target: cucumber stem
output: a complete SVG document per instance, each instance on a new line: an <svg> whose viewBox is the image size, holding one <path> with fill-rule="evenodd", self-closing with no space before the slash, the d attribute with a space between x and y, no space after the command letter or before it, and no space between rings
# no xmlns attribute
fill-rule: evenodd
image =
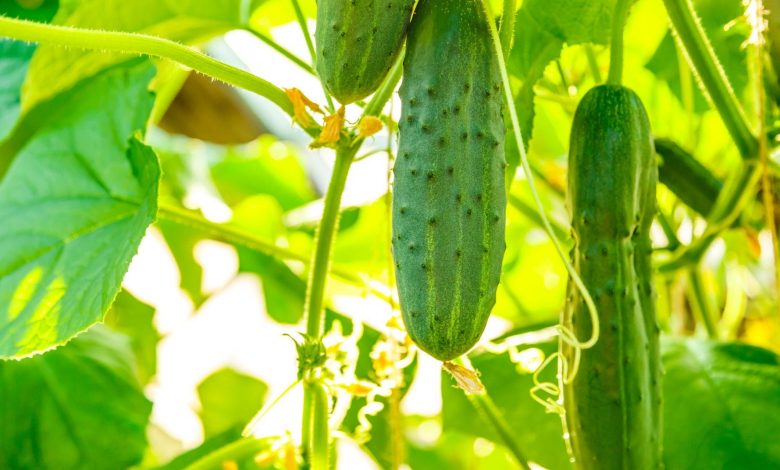
<svg viewBox="0 0 780 470"><path fill-rule="evenodd" d="M504 445L514 457L519 467L524 470L530 470L531 468L525 455L513 437L514 433L501 414L488 394L483 392L476 394L465 394L476 410L492 425Z"/></svg>
<svg viewBox="0 0 780 470"><path fill-rule="evenodd" d="M703 325L710 339L717 341L719 337L717 326L717 315L703 284L703 279L701 271L698 267L692 267L689 272L689 284L691 295L691 299L692 309L698 323Z"/></svg>
<svg viewBox="0 0 780 470"><path fill-rule="evenodd" d="M588 43L583 46L585 51L591 73L595 82L599 84L602 83L603 78L602 77L595 51L592 44Z"/></svg>
<svg viewBox="0 0 780 470"><path fill-rule="evenodd" d="M250 27L247 27L246 30L258 39L279 53L306 72L317 77L317 74L313 67L278 43L269 36Z"/></svg>
<svg viewBox="0 0 780 470"><path fill-rule="evenodd" d="M624 31L629 9L632 0L617 0L613 14L610 66L607 82L612 85L621 85L623 72L624 44Z"/></svg>

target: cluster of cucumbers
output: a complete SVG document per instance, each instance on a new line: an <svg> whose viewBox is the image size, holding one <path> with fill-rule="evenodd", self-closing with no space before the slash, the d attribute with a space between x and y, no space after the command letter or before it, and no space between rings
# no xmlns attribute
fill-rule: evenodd
<svg viewBox="0 0 780 470"><path fill-rule="evenodd" d="M505 248L506 207L503 100L501 76L482 0L419 0L416 6L413 0L318 0L317 70L328 91L345 105L364 98L378 88L406 43L401 99L400 142L394 172L392 243L400 304L407 331L419 348L441 361L449 361L469 351L479 341L495 302ZM655 212L656 165L648 118L640 100L629 88L605 84L589 91L578 107L571 132L568 193L573 239L572 262L596 303L602 333L595 347L581 351L570 345L562 344L562 353L570 365L579 360L579 374L564 388L566 419L578 467L593 469L652 469L661 467L659 333L654 315L649 232ZM562 323L579 338L588 338L594 329L580 293L571 286Z"/></svg>

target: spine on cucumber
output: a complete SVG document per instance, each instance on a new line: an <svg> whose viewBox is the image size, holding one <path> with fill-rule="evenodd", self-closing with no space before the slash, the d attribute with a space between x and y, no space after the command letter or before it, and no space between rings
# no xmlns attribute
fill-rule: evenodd
<svg viewBox="0 0 780 470"><path fill-rule="evenodd" d="M598 308L601 334L594 348L581 351L579 371L574 381L563 388L567 424L577 468L606 470L653 469L663 468L661 453L661 376L659 352L659 330L656 323L651 275L651 244L649 232L656 208L657 169L649 123L644 107L635 93L625 87L606 85L593 88L583 99L576 112L572 129L569 162L569 204L575 244L572 257L573 264L589 290ZM590 337L592 329L587 307L571 284L563 321L581 340ZM575 350L564 344L561 350L570 365L575 363Z"/></svg>
<svg viewBox="0 0 780 470"><path fill-rule="evenodd" d="M409 335L422 350L444 362L468 351L480 338L495 302L505 245L504 235L506 200L504 185L504 134L500 77L484 11L479 0L420 0L409 33L401 94L400 144L395 169L393 204L393 247L401 310Z"/></svg>
<svg viewBox="0 0 780 470"><path fill-rule="evenodd" d="M351 103L367 96L377 89L395 61L402 47L414 6L414 0L319 0L315 35L318 73L327 90L343 104Z"/></svg>

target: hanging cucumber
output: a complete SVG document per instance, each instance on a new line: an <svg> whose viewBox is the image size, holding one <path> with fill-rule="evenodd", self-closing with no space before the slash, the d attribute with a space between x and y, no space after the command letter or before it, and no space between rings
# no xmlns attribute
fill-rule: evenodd
<svg viewBox="0 0 780 470"><path fill-rule="evenodd" d="M606 470L655 469L662 467L661 453L659 332L655 317L651 277L651 244L649 233L656 208L655 197L657 170L649 123L644 107L634 92L621 86L605 85L592 89L583 99L576 112L571 134L568 195L575 244L572 261L597 305L601 328L600 338L593 348L582 350L578 374L564 389L566 417L577 468ZM588 311L576 289L571 286L563 324L580 338L590 337L592 327ZM568 365L576 363L576 350L565 344L562 349Z"/></svg>
<svg viewBox="0 0 780 470"><path fill-rule="evenodd" d="M452 359L468 351L480 338L495 301L505 246L504 134L500 75L484 11L479 0L420 0L408 37L401 97L400 145L396 162L393 202L393 253L395 261L401 310L409 335L422 350L443 361Z"/></svg>
<svg viewBox="0 0 780 470"><path fill-rule="evenodd" d="M402 47L414 6L414 0L318 0L316 35L317 72L327 90L343 104L351 103L367 96L377 89L395 61Z"/></svg>

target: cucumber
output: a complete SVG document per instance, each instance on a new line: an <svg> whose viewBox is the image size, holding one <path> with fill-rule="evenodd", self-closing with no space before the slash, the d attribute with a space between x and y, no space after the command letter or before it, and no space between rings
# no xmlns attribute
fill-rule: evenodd
<svg viewBox="0 0 780 470"><path fill-rule="evenodd" d="M330 94L344 104L351 103L367 96L378 88L395 61L402 47L414 6L414 0L319 0L315 38L316 44L317 70L321 80Z"/></svg>
<svg viewBox="0 0 780 470"><path fill-rule="evenodd" d="M600 338L594 347L581 351L581 360L577 377L563 388L567 424L577 468L588 469L656 469L662 467L661 446L661 376L659 352L659 330L656 322L652 285L650 228L656 209L657 168L649 123L644 107L635 93L623 86L602 85L589 91L578 106L572 127L569 160L568 200L575 245L572 254L573 264L591 293L599 312ZM563 323L582 340L591 336L592 326L587 307L571 282ZM569 365L574 364L575 350L564 344L562 351Z"/></svg>
<svg viewBox="0 0 780 470"><path fill-rule="evenodd" d="M500 77L486 17L479 0L420 0L409 32L401 90L402 108L398 157L396 161L393 200L393 249L401 311L409 336L422 350L443 361L448 361L468 351L480 338L495 301L505 247L506 196L504 186L504 134Z"/></svg>

